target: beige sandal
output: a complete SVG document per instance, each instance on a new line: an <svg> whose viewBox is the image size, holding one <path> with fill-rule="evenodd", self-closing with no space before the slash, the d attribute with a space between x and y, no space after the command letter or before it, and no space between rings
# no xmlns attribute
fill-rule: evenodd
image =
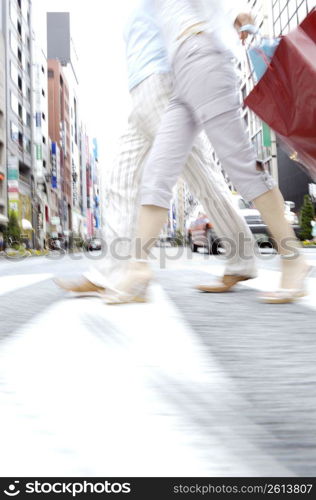
<svg viewBox="0 0 316 500"><path fill-rule="evenodd" d="M304 297L308 294L306 286L306 280L308 276L313 270L313 266L306 265L305 269L302 273L302 275L299 281L300 286L297 289L281 288L274 292L266 292L259 296L260 300L265 303L272 304L281 304L292 303ZM283 259L289 259L294 258L292 254L280 257Z"/></svg>

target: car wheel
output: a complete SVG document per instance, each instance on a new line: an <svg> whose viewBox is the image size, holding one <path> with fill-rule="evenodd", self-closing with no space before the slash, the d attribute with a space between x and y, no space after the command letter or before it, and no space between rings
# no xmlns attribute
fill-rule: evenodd
<svg viewBox="0 0 316 500"><path fill-rule="evenodd" d="M189 242L190 248L192 252L196 253L198 250L198 246L194 244L191 236L190 235Z"/></svg>
<svg viewBox="0 0 316 500"><path fill-rule="evenodd" d="M278 249L277 244L273 237L269 237L268 245L267 246L272 249L278 252Z"/></svg>
<svg viewBox="0 0 316 500"><path fill-rule="evenodd" d="M210 229L208 229L206 234L208 243L209 253L211 255L218 255L220 246L220 244L219 240L216 236L214 232Z"/></svg>

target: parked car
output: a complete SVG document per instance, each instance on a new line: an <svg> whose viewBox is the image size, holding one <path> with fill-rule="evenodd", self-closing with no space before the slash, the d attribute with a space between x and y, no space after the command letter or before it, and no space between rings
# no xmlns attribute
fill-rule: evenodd
<svg viewBox="0 0 316 500"><path fill-rule="evenodd" d="M295 203L291 201L285 201L285 216L287 220L292 226L297 237L299 238L301 229L299 222L298 216L296 214L293 209L295 208Z"/></svg>
<svg viewBox="0 0 316 500"><path fill-rule="evenodd" d="M101 240L98 238L90 238L86 243L86 247L88 251L94 251L101 250L102 244Z"/></svg>
<svg viewBox="0 0 316 500"><path fill-rule="evenodd" d="M209 250L210 254L218 254L221 247L220 239L218 238L210 221L205 214L200 213L197 219L192 222L188 230L188 234L191 250L195 253L199 247L206 248ZM273 246L273 243L268 232L267 227L264 223L259 212L250 202L246 202L240 195L234 194L232 198L234 206L237 210L245 219L255 239L260 246Z"/></svg>
<svg viewBox="0 0 316 500"><path fill-rule="evenodd" d="M222 245L217 237L211 222L206 215L200 211L197 217L191 223L188 230L188 239L192 251L195 252L200 248L207 248L211 254L217 254ZM275 246L266 225L263 221L259 212L251 202L247 202L238 194L232 194L233 203L238 212L244 217L255 239L260 247L268 246L273 248ZM287 219L293 226L294 231L298 236L300 229L297 216L292 210L295 206L294 202L285 201L285 215Z"/></svg>
<svg viewBox="0 0 316 500"><path fill-rule="evenodd" d="M188 239L190 247L193 252L197 252L198 248L207 248L211 254L218 254L220 246L220 242L217 236L211 223L205 214L199 213L198 217L190 225L188 231Z"/></svg>
<svg viewBox="0 0 316 500"><path fill-rule="evenodd" d="M267 228L266 224L262 220L260 212L255 208L252 202L248 202L243 199L239 194L233 194L232 198L236 209L245 219L253 235L257 242L261 246L273 246L272 240Z"/></svg>
<svg viewBox="0 0 316 500"><path fill-rule="evenodd" d="M53 237L55 238L50 238L48 241L49 249L52 250L61 250L63 247L61 239L57 238Z"/></svg>

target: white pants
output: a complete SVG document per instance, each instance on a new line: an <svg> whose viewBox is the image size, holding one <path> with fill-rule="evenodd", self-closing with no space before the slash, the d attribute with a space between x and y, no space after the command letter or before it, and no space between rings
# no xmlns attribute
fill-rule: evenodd
<svg viewBox="0 0 316 500"><path fill-rule="evenodd" d="M179 48L174 61L175 89L163 118L145 168L142 185L141 201L142 205L154 205L167 208L169 206L173 188L181 173L196 136L201 130L205 131L230 179L239 192L246 200L251 201L275 187L275 183L269 174L256 170L256 153L248 135L242 115L238 87L238 81L230 51L222 52L215 50L212 35L205 33L188 38Z"/></svg>
<svg viewBox="0 0 316 500"><path fill-rule="evenodd" d="M104 215L105 220L104 237L107 248L102 264L85 274L86 278L98 285L108 286L118 279L118 274L122 272L126 260L121 256L129 256L132 239L135 233L136 222L140 199L141 178L145 161L154 141L163 114L168 104L173 88L173 80L171 74L153 74L131 91L133 109L129 118L127 132L120 138L119 153L111 168L107 171L105 182L106 189ZM212 160L210 143L205 136L200 135L195 142L182 173L184 179L193 195L200 201L216 232L218 237L231 240L236 250L226 261L225 274L256 276L256 270L253 237L243 217L239 215L233 205L230 191L219 168Z"/></svg>

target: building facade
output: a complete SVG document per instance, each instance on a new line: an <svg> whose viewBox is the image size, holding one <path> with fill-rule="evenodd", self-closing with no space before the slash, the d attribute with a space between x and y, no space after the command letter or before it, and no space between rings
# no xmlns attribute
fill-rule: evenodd
<svg viewBox="0 0 316 500"><path fill-rule="evenodd" d="M2 0L2 29L5 41L6 61L5 67L6 81L6 104L7 146L6 151L7 173L8 205L8 211L13 211L18 215L21 226L28 240L34 244L35 235L32 229L37 220L35 197L35 187L32 169L33 161L33 141L32 70L32 37L31 14L31 0Z"/></svg>
<svg viewBox="0 0 316 500"><path fill-rule="evenodd" d="M0 31L0 233L2 233L7 221L7 183L6 160L6 89L5 66L5 43L2 31ZM0 14L0 20L1 18L1 12Z"/></svg>
<svg viewBox="0 0 316 500"><path fill-rule="evenodd" d="M56 59L48 59L48 124L49 136L52 146L51 154L53 163L59 161L60 177L59 222L63 233L67 236L69 231L72 231L72 181L71 158L70 123L69 92L68 84L66 79L60 62ZM53 228L55 232L58 228ZM57 154L59 157L57 161Z"/></svg>
<svg viewBox="0 0 316 500"><path fill-rule="evenodd" d="M312 181L303 168L301 168L284 153L277 142L278 176L279 186L286 200L294 201L297 211L302 205L304 196L313 190ZM276 37L282 35L286 35L290 30L294 29L303 21L306 16L316 5L316 0L270 0L271 34Z"/></svg>
<svg viewBox="0 0 316 500"><path fill-rule="evenodd" d="M47 17L47 49L49 61L56 61L55 66L59 64L64 78L67 82L68 92L69 116L69 156L71 176L71 203L72 223L70 229L74 235L83 238L90 237L98 232L100 221L100 204L98 154L97 142L91 141L80 118L79 61L71 35L70 20L69 12L48 12Z"/></svg>
<svg viewBox="0 0 316 500"><path fill-rule="evenodd" d="M33 36L33 52L34 56L33 73L33 83L34 137L34 175L36 190L37 216L37 224L35 229L37 240L37 245L41 248L47 245L47 233L49 232L50 216L50 203L51 171L49 151L48 118L48 96L47 73L47 60L45 51L37 42L35 33Z"/></svg>
<svg viewBox="0 0 316 500"><path fill-rule="evenodd" d="M16 213L25 239L32 246L38 248L48 247L50 237L60 237L65 241L72 236L91 237L97 232L100 222L99 162L96 143L91 142L81 121L78 70L78 60L70 34L70 13L47 13L47 24L41 16L32 14L32 0L1 0L0 16L0 243L2 248L2 237L10 212Z"/></svg>
<svg viewBox="0 0 316 500"><path fill-rule="evenodd" d="M277 150L276 138L274 132L265 124L249 109L243 105L243 115L247 129L253 144L256 150L258 159L264 162L265 167L273 177L278 184L278 173ZM260 30L261 34L268 36L271 32L271 21L270 0L248 0L249 8L254 16L256 24ZM253 88L256 82L250 69L249 62L243 50L243 58L239 66L240 72L242 78L241 89L242 102Z"/></svg>
<svg viewBox="0 0 316 500"><path fill-rule="evenodd" d="M310 178L298 164L291 160L288 156L281 148L273 131L268 128L251 110L244 108L244 118L248 128L249 133L257 151L258 158L266 161L266 165L276 181L285 199L294 202L296 211L299 210L303 202L304 195L309 192ZM308 13L316 4L316 0L248 0L249 6L255 17L256 24L260 29L261 34L267 36L276 37L287 34L291 30L297 27L300 22L305 18ZM241 90L243 99L247 96L254 86L254 82L251 73L247 59L245 58L242 63L242 69L243 81Z"/></svg>

